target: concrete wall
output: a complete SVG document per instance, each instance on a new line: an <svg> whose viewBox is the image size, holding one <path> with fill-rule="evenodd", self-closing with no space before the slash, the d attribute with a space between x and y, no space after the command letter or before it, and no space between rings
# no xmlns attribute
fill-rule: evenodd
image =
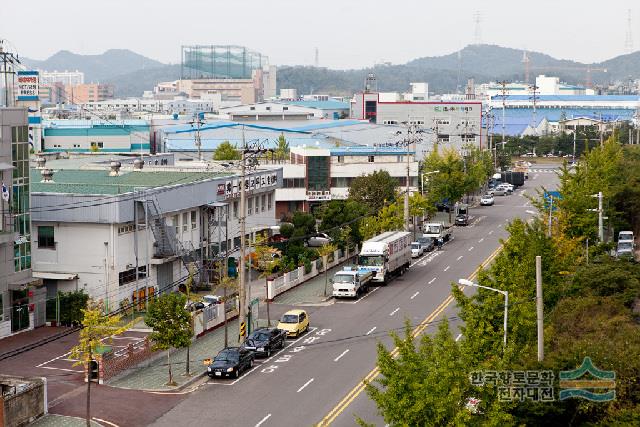
<svg viewBox="0 0 640 427"><path fill-rule="evenodd" d="M3 374L0 378L0 384L2 387L2 393L0 393L0 426L11 427L16 427L26 425L47 412L45 397L46 393L46 384L42 379L36 378L29 378L11 377Z"/></svg>

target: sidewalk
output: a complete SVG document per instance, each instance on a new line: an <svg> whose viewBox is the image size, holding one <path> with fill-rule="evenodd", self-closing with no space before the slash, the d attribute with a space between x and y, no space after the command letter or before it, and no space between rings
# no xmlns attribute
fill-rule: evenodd
<svg viewBox="0 0 640 427"><path fill-rule="evenodd" d="M166 351L162 351L158 357L148 366L136 367L108 381L107 385L114 387L143 390L165 391L174 390L185 385L205 372L205 368L202 362L205 358L213 358L218 352L224 348L224 327L220 326L216 329L195 340L190 349L190 371L192 376L188 377L184 376L186 356L186 349L172 350L171 357L173 379L178 385L174 387L166 385L168 378L168 371ZM228 346L238 345L237 335L238 331L238 320L228 321Z"/></svg>
<svg viewBox="0 0 640 427"><path fill-rule="evenodd" d="M76 417L59 415L53 414L47 414L28 425L34 427L79 427L86 426L86 419ZM102 425L92 420L90 425L96 426L100 426Z"/></svg>
<svg viewBox="0 0 640 427"><path fill-rule="evenodd" d="M343 269L344 265L350 265L351 261L347 261L328 270L326 274L326 296L325 293L325 273L322 272L310 280L306 281L291 289L275 297L274 303L279 304L296 305L313 304L317 304L325 302L331 297L332 291L332 286L330 281L335 273Z"/></svg>

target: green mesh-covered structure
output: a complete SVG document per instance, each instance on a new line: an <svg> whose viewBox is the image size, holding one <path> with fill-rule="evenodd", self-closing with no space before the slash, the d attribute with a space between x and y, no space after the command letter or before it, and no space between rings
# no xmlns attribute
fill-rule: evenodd
<svg viewBox="0 0 640 427"><path fill-rule="evenodd" d="M252 77L252 71L256 69L261 69L263 65L268 64L268 57L241 46L227 45L192 45L181 47L181 79L219 78L240 79L247 79Z"/></svg>

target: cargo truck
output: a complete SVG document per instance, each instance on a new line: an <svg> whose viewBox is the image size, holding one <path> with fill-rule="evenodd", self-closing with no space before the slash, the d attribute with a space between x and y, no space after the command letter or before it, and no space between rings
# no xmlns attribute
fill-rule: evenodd
<svg viewBox="0 0 640 427"><path fill-rule="evenodd" d="M516 171L507 171L501 173L501 178L500 178L503 183L507 183L511 184L515 187L518 187L524 185L525 179L525 173Z"/></svg>
<svg viewBox="0 0 640 427"><path fill-rule="evenodd" d="M423 224L423 238L432 238L436 242L439 238L443 243L452 240L451 228L445 226L444 222L428 222Z"/></svg>
<svg viewBox="0 0 640 427"><path fill-rule="evenodd" d="M370 282L385 285L395 276L403 274L409 267L411 262L411 233L402 231L392 231L383 233L364 242L358 258L358 272L371 272L373 276Z"/></svg>
<svg viewBox="0 0 640 427"><path fill-rule="evenodd" d="M356 269L349 267L345 267L342 271L337 272L332 279L333 292L332 293L335 298L344 297L357 297L361 294L367 292L369 283L373 277L373 273L370 271L359 271Z"/></svg>

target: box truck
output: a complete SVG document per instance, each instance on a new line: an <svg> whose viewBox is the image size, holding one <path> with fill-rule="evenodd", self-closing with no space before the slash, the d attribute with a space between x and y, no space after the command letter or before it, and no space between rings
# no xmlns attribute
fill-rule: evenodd
<svg viewBox="0 0 640 427"><path fill-rule="evenodd" d="M373 273L372 282L385 285L390 281L393 276L403 274L405 270L409 268L411 261L411 233L402 231L391 231L383 233L364 242L358 258L358 271L365 272L369 271Z"/></svg>

